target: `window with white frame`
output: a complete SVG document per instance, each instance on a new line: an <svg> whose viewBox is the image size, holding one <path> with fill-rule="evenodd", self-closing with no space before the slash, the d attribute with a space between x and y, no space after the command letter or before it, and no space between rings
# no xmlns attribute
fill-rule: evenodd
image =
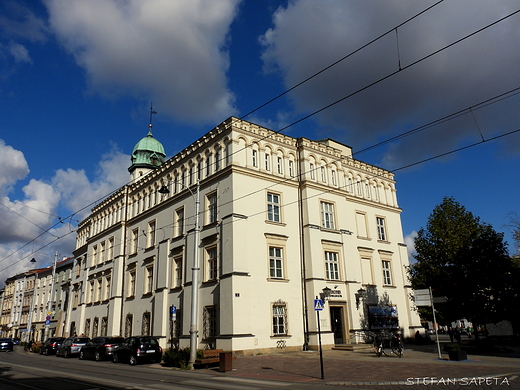
<svg viewBox="0 0 520 390"><path fill-rule="evenodd" d="M147 312L144 312L142 318L142 327L141 334L147 336L149 336L151 332L151 314L148 310Z"/></svg>
<svg viewBox="0 0 520 390"><path fill-rule="evenodd" d="M388 286L392 285L391 268L391 262L387 260L382 260L383 281L383 284Z"/></svg>
<svg viewBox="0 0 520 390"><path fill-rule="evenodd" d="M347 180L347 192L352 193L353 193L353 181L351 177L350 176Z"/></svg>
<svg viewBox="0 0 520 390"><path fill-rule="evenodd" d="M277 157L277 170L278 174L282 174L283 172L283 159L281 157Z"/></svg>
<svg viewBox="0 0 520 390"><path fill-rule="evenodd" d="M321 215L322 219L321 224L322 227L328 229L335 229L334 218L334 208L332 203L325 202L321 202Z"/></svg>
<svg viewBox="0 0 520 390"><path fill-rule="evenodd" d="M324 166L322 166L321 169L321 181L324 183L326 183L326 170Z"/></svg>
<svg viewBox="0 0 520 390"><path fill-rule="evenodd" d="M271 157L269 153L266 152L265 155L265 170L268 171L270 170L270 161Z"/></svg>
<svg viewBox="0 0 520 390"><path fill-rule="evenodd" d="M146 294L154 292L153 291L153 279L154 269L153 264L149 264L151 265L146 266L145 273L145 289L144 293Z"/></svg>
<svg viewBox="0 0 520 390"><path fill-rule="evenodd" d="M103 300L108 300L110 297L111 280L111 276L109 275L105 277L105 281L104 292Z"/></svg>
<svg viewBox="0 0 520 390"><path fill-rule="evenodd" d="M105 256L106 255L105 250L105 245L106 247L105 241L102 241L100 244L100 249L99 264L103 264L106 261Z"/></svg>
<svg viewBox="0 0 520 390"><path fill-rule="evenodd" d="M217 196L216 192L214 192L208 195L207 196L207 222L208 224L216 222L217 218Z"/></svg>
<svg viewBox="0 0 520 390"><path fill-rule="evenodd" d="M175 220L176 228L176 235L181 237L184 233L184 209L183 207L176 210L176 222Z"/></svg>
<svg viewBox="0 0 520 390"><path fill-rule="evenodd" d="M385 227L385 219L381 217L376 217L377 228L378 234L378 240L383 241L387 241L387 237Z"/></svg>
<svg viewBox="0 0 520 390"><path fill-rule="evenodd" d="M139 230L140 229L136 228L132 230L131 241L130 255L131 254L136 254L137 252L138 246L138 242Z"/></svg>
<svg viewBox="0 0 520 390"><path fill-rule="evenodd" d="M210 247L212 248L207 248L206 252L207 260L207 280L216 280L217 278L218 271L217 252L217 248L215 247Z"/></svg>
<svg viewBox="0 0 520 390"><path fill-rule="evenodd" d="M112 261L114 258L114 237L110 237L108 241L108 246L107 259L108 261Z"/></svg>
<svg viewBox="0 0 520 390"><path fill-rule="evenodd" d="M155 221L154 219L154 221L150 221L148 224L147 239L147 248L150 248L154 246L155 244L156 223Z"/></svg>
<svg viewBox="0 0 520 390"><path fill-rule="evenodd" d="M336 252L332 252L326 251L325 254L326 275L326 279L331 280L338 280L340 279L339 274L339 270L338 253Z"/></svg>
<svg viewBox="0 0 520 390"><path fill-rule="evenodd" d="M202 160L198 160L197 165L197 179L198 181L202 180L203 163Z"/></svg>
<svg viewBox="0 0 520 390"><path fill-rule="evenodd" d="M90 337L91 319L89 318L88 317L85 321L85 329L84 331L85 337Z"/></svg>
<svg viewBox="0 0 520 390"><path fill-rule="evenodd" d="M315 180L315 165L312 163L310 163L310 176L312 180Z"/></svg>
<svg viewBox="0 0 520 390"><path fill-rule="evenodd" d="M258 167L258 154L257 150L253 149L252 152L252 166L254 167Z"/></svg>
<svg viewBox="0 0 520 390"><path fill-rule="evenodd" d="M133 320L133 314L127 314L125 321L125 332L124 337L127 338L132 336Z"/></svg>
<svg viewBox="0 0 520 390"><path fill-rule="evenodd" d="M294 173L294 163L291 159L289 162L289 175L290 177L294 177L295 176Z"/></svg>
<svg viewBox="0 0 520 390"><path fill-rule="evenodd" d="M211 155L207 155L206 160L206 177L210 176L211 172Z"/></svg>
<svg viewBox="0 0 520 390"><path fill-rule="evenodd" d="M269 249L269 258L270 278L277 279L284 279L283 264L283 250L279 247L275 247L271 246Z"/></svg>
<svg viewBox="0 0 520 390"><path fill-rule="evenodd" d="M98 336L99 318L97 317L95 317L93 321L92 334L92 338L96 338Z"/></svg>
<svg viewBox="0 0 520 390"><path fill-rule="evenodd" d="M97 245L93 245L92 250L91 266L92 267L96 265L97 264L98 252L98 247Z"/></svg>
<svg viewBox="0 0 520 390"><path fill-rule="evenodd" d="M134 297L136 292L136 272L135 268L133 269L131 269L128 273L128 291L127 296L130 297Z"/></svg>
<svg viewBox="0 0 520 390"><path fill-rule="evenodd" d="M280 300L272 304L272 325L273 323L272 332L273 336L282 336L288 334L287 327L287 304Z"/></svg>
<svg viewBox="0 0 520 390"><path fill-rule="evenodd" d="M331 174L332 185L336 186L336 172L337 171L333 170L332 169Z"/></svg>
<svg viewBox="0 0 520 390"><path fill-rule="evenodd" d="M173 287L176 288L180 288L182 285L183 260L183 259L182 255L174 258L173 263L174 261L173 272L174 270L173 281Z"/></svg>
<svg viewBox="0 0 520 390"><path fill-rule="evenodd" d="M99 279L96 279L96 287L95 298L95 302L99 302L101 300L102 296L102 282L101 278L97 278Z"/></svg>
<svg viewBox="0 0 520 390"><path fill-rule="evenodd" d="M92 279L89 283L89 288L88 301L86 302L90 303L94 303L93 302L95 298L94 296L95 292L95 289L94 284L95 286L95 281L93 280Z"/></svg>
<svg viewBox="0 0 520 390"><path fill-rule="evenodd" d="M280 222L280 195L272 193L267 193L267 211L268 221L276 222Z"/></svg>

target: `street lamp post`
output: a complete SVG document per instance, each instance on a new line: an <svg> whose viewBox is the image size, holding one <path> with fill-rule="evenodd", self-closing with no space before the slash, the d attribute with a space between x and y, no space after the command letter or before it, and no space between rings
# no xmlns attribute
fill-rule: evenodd
<svg viewBox="0 0 520 390"><path fill-rule="evenodd" d="M192 271L192 283L191 306L190 340L190 351L189 366L192 370L195 364L197 347L198 327L198 294L199 272L200 271L198 254L199 250L200 222L199 223L200 215L200 184L197 179L196 186L196 191L195 195L190 188L182 184L190 193L194 199L195 203L195 225L194 248L194 257ZM157 191L162 194L167 194L171 191L164 185Z"/></svg>

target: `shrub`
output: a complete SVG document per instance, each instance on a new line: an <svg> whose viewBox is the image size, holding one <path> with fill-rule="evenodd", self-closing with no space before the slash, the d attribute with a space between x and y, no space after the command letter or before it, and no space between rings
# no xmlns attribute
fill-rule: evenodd
<svg viewBox="0 0 520 390"><path fill-rule="evenodd" d="M178 367L182 369L188 369L188 365L190 356L190 349L191 348L187 347L182 349L178 348L168 349L163 355L163 365L167 367Z"/></svg>

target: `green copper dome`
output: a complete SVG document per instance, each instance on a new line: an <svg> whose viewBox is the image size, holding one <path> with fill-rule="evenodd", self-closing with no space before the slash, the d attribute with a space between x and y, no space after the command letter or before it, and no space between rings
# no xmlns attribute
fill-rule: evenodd
<svg viewBox="0 0 520 390"><path fill-rule="evenodd" d="M151 126L147 136L141 139L134 147L131 157L132 164L128 171L132 172L136 168L144 168L155 169L163 164L166 156L163 145L153 137Z"/></svg>

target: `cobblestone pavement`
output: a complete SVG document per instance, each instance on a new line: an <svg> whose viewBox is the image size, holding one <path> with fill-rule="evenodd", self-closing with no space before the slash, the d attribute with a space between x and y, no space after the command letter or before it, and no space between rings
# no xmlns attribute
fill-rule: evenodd
<svg viewBox="0 0 520 390"><path fill-rule="evenodd" d="M405 357L399 358L393 355L378 357L370 351L349 351L333 350L323 351L324 379L321 379L320 358L317 351L283 353L240 357L233 361L233 370L220 374L233 377L253 378L306 383L319 382L339 386L354 386L365 389L374 387L380 390L389 385L393 390L405 387L409 390L411 386L441 386L460 387L475 386L489 388L503 388L520 389L520 353L512 353L502 356L468 355L468 361L449 361L446 353L439 358L436 345L428 345L405 350Z"/></svg>

